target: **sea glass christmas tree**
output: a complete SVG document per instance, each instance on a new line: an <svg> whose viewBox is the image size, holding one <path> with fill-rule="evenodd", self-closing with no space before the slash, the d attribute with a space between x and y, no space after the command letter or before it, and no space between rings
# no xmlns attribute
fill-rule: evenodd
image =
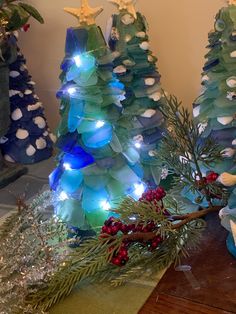
<svg viewBox="0 0 236 314"><path fill-rule="evenodd" d="M236 122L235 118L236 110L236 77L235 73L236 69L236 0L228 0L228 6L221 9L216 16L215 26L214 30L209 35L209 51L206 57L207 61L203 69L202 83L203 91L199 98L195 102L193 112L196 122L201 130L203 139L211 136L216 142L222 146L222 152L224 159L219 162L215 162L210 165L211 169L221 174L218 180L224 185L229 188L231 194L228 205L221 213L222 223L230 232L231 226L235 225L236 220L235 216L236 200L236 167L235 163L236 149ZM232 234L230 233L227 242L228 249L236 257L236 249Z"/></svg>
<svg viewBox="0 0 236 314"><path fill-rule="evenodd" d="M223 162L212 164L212 169L217 172L220 173L231 169L235 162L236 144L236 124L235 120L236 106L236 77L235 73L236 67L236 10L235 1L229 1L229 6L222 8L216 16L215 29L209 35L209 43L208 47L210 50L206 56L207 61L203 69L202 81L203 91L201 95L197 99L194 104L194 108L193 113L196 121L202 131L202 137L206 138L210 136L214 138L222 147L222 152L225 158Z"/></svg>
<svg viewBox="0 0 236 314"><path fill-rule="evenodd" d="M57 167L50 176L50 186L55 191L56 205L56 214L69 225L84 230L103 225L105 219L111 214L110 210L115 207L127 195L139 198L145 190L145 186L142 181L143 177L143 172L139 162L139 155L126 147L127 140L123 142L119 139L120 119L123 110L121 102L124 98L124 86L116 78L113 73L112 55L107 46L101 30L95 23L96 16L101 12L102 8L92 8L88 5L87 0L82 0L82 7L77 9L65 8L65 11L76 17L79 23L78 27L67 29L66 54L61 66L62 71L61 78L62 86L57 96L61 99L60 113L62 117L58 132L58 146L60 150ZM126 138L130 137L127 129Z"/></svg>
<svg viewBox="0 0 236 314"><path fill-rule="evenodd" d="M8 132L5 136L6 140L4 144L1 147L3 153L6 160L10 162L24 164L32 164L49 158L52 154L52 149L53 143L51 138L53 138L48 127L44 113L43 106L35 92L34 87L35 84L32 80L27 68L25 59L18 46L17 49L17 60L9 65L9 94L10 100L11 122ZM15 39L17 41L16 36Z"/></svg>
<svg viewBox="0 0 236 314"><path fill-rule="evenodd" d="M140 161L144 169L144 179L149 186L153 187L159 184L161 177L161 168L154 156L157 150L165 128L163 115L159 109L161 104L165 103L160 83L160 75L156 66L157 59L150 50L149 38L147 32L147 26L145 18L141 13L137 12L134 6L134 0L110 0L110 2L117 6L119 10L119 14L113 15L108 25L108 42L115 58L114 63L114 72L125 86L126 98L122 103L124 108L120 121L124 134L129 133L131 137L133 146L136 148L140 155Z"/></svg>

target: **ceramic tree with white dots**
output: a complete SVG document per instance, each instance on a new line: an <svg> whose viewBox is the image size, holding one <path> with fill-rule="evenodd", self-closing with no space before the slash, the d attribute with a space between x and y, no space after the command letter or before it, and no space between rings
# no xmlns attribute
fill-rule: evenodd
<svg viewBox="0 0 236 314"><path fill-rule="evenodd" d="M225 158L221 163L212 164L212 168L219 173L230 170L234 165L236 153L236 1L230 0L228 6L221 9L216 16L214 31L209 33L209 51L206 56L206 63L203 69L202 80L203 89L201 95L195 100L193 113L196 123L198 123L201 130L203 138L212 137L222 146L222 152Z"/></svg>
<svg viewBox="0 0 236 314"><path fill-rule="evenodd" d="M110 0L118 9L119 13L112 16L108 23L107 32L108 41L114 57L114 72L125 86L126 94L126 98L122 103L124 108L120 122L123 128L124 135L127 131L131 137L133 146L138 149L140 156L140 161L144 169L144 181L151 187L159 184L162 172L161 167L158 166L158 161L155 157L165 128L164 118L160 110L160 105L165 103L164 97L160 82L160 76L156 65L157 59L152 53L150 49L149 37L147 33L148 27L145 18L141 13L137 12L134 6L134 0Z"/></svg>
<svg viewBox="0 0 236 314"><path fill-rule="evenodd" d="M9 90L11 122L8 132L5 136L5 140L1 147L5 159L9 162L23 164L33 164L49 158L52 154L53 146L53 136L48 127L46 119L44 115L44 110L43 106L35 92L34 83L28 71L25 58L17 46L17 57L16 61L9 65ZM17 41L16 36L15 39Z"/></svg>

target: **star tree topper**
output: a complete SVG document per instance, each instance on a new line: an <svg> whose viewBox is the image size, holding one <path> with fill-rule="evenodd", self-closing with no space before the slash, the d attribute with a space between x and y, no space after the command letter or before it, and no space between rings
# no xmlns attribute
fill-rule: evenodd
<svg viewBox="0 0 236 314"><path fill-rule="evenodd" d="M77 18L79 23L79 26L84 25L91 25L95 24L95 20L98 15L103 11L103 8L102 7L98 7L94 8L90 7L88 3L88 0L81 0L81 7L79 8L69 8L67 7L63 10Z"/></svg>
<svg viewBox="0 0 236 314"><path fill-rule="evenodd" d="M120 12L125 10L130 14L136 19L137 19L137 15L136 10L134 6L134 5L136 2L136 0L107 0L117 6Z"/></svg>
<svg viewBox="0 0 236 314"><path fill-rule="evenodd" d="M228 4L231 5L236 5L236 0L228 0Z"/></svg>

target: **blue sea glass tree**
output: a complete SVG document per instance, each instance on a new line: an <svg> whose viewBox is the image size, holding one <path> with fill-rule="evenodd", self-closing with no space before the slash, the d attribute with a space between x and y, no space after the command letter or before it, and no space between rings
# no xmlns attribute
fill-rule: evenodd
<svg viewBox="0 0 236 314"><path fill-rule="evenodd" d="M61 66L62 70L61 78L62 86L57 96L61 99L60 113L62 118L58 131L58 146L60 150L57 167L50 176L50 186L55 191L56 205L56 214L70 226L84 230L101 226L110 214L110 210L115 207L127 194L139 199L145 189L143 181L143 170L139 163L139 155L133 147L129 147L129 134L127 130L125 139L121 139L120 120L123 109L121 102L124 98L124 86L116 78L113 73L112 55L107 46L101 30L95 23L95 17L101 12L102 8L90 8L86 0L82 0L82 6L78 9L66 8L65 11L76 17L80 26L67 29L66 48L66 54Z"/></svg>

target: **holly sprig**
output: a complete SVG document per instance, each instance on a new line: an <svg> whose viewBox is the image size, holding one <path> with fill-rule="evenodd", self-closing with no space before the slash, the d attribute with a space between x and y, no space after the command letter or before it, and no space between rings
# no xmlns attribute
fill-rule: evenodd
<svg viewBox="0 0 236 314"><path fill-rule="evenodd" d="M205 222L200 218L209 213L220 209L216 208L206 209L200 212L190 214L182 215L177 205L170 208L165 206L165 200L166 196L165 192L161 187L155 190L147 191L138 202L130 198L125 199L115 212L119 218L112 217L107 220L101 230L101 234L95 238L89 239L81 242L79 247L69 254L54 272L54 274L43 281L35 283L32 289L28 286L28 293L26 297L26 304L31 306L36 309L40 309L45 311L65 297L69 295L75 286L84 280L97 281L105 281L109 282L114 286L118 286L126 282L139 277L149 269L152 274L167 267L174 261L178 262L179 256L188 254L188 248L194 246L198 243L202 229L205 227Z"/></svg>
<svg viewBox="0 0 236 314"><path fill-rule="evenodd" d="M18 0L0 0L0 20L4 21L6 23L5 30L6 32L10 32L15 31L19 29L25 25L28 21L31 16L33 18L43 25L44 21L44 20L36 8L33 7L33 6Z"/></svg>

